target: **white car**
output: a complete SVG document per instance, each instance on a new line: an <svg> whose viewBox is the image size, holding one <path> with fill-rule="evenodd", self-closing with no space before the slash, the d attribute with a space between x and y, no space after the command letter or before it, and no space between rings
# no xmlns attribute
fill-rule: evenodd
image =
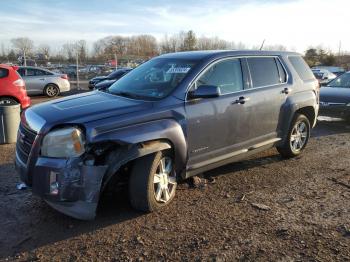
<svg viewBox="0 0 350 262"><path fill-rule="evenodd" d="M18 72L21 76L25 82L28 95L43 94L49 97L54 97L64 92L70 91L70 83L66 74L59 74L42 68L34 67L19 67Z"/></svg>

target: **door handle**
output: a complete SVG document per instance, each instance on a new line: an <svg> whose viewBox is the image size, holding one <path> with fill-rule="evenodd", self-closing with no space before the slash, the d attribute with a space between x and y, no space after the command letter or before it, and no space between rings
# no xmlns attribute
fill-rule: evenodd
<svg viewBox="0 0 350 262"><path fill-rule="evenodd" d="M46 79L42 78L38 80L42 80L42 81Z"/></svg>
<svg viewBox="0 0 350 262"><path fill-rule="evenodd" d="M282 91L283 94L288 94L293 90L289 88L288 88L284 88Z"/></svg>
<svg viewBox="0 0 350 262"><path fill-rule="evenodd" d="M231 103L234 104L243 104L251 99L249 98L247 98L242 96L240 97Z"/></svg>

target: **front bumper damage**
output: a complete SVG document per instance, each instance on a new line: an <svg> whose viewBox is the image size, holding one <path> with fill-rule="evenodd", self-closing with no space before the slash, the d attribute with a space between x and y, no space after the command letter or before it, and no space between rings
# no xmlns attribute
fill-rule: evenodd
<svg viewBox="0 0 350 262"><path fill-rule="evenodd" d="M108 166L99 166L84 164L81 158L71 159L59 159L39 157L36 162L35 166L31 170L31 183L33 194L37 195L42 198L52 207L60 212L75 218L85 220L91 220L95 218L97 205L98 204L102 181ZM27 182L29 180L27 176L28 172L25 166L16 156L16 168L23 182Z"/></svg>

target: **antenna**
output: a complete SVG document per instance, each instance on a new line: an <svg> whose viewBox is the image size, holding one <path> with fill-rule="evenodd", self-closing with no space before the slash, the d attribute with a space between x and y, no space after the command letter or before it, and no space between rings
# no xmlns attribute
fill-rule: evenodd
<svg viewBox="0 0 350 262"><path fill-rule="evenodd" d="M259 50L262 50L265 42L265 39L264 39Z"/></svg>

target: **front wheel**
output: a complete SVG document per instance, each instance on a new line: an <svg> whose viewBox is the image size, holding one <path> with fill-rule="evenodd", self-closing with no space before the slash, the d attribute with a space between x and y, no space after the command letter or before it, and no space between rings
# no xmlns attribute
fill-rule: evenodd
<svg viewBox="0 0 350 262"><path fill-rule="evenodd" d="M286 141L284 143L282 146L277 147L278 152L284 157L289 158L299 155L306 146L309 138L311 129L309 119L305 115L301 114L296 114L291 124Z"/></svg>
<svg viewBox="0 0 350 262"><path fill-rule="evenodd" d="M158 209L169 204L172 200L174 198L177 185L177 180L174 168L174 161L172 155L166 152L157 152L157 153L145 156L137 160L132 170L129 182L129 196L131 204L135 209L148 212L157 210Z"/></svg>

